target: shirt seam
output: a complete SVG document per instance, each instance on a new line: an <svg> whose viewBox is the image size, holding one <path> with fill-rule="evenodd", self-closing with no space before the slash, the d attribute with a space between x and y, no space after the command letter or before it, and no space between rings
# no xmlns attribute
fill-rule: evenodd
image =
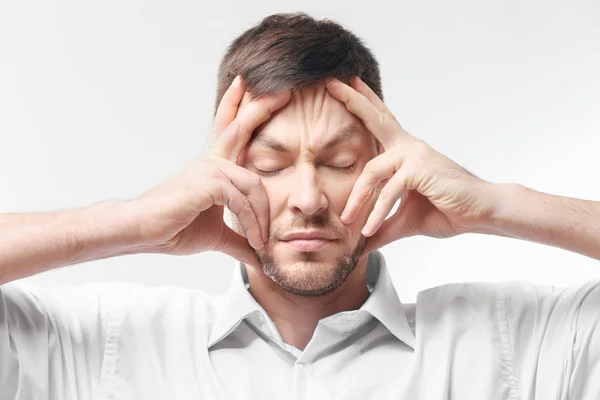
<svg viewBox="0 0 600 400"><path fill-rule="evenodd" d="M569 357L567 360L563 377L563 381L565 384L561 393L562 398L567 399L571 392L571 383L572 385L575 351L576 351L575 344L578 334L579 316L582 305L594 290L600 286L600 281L595 281L579 301L575 310L569 337L567 353Z"/></svg>
<svg viewBox="0 0 600 400"><path fill-rule="evenodd" d="M117 375L118 359L119 346L118 339L118 334L121 309L120 302L115 300L117 294L110 291L101 291L102 312L103 326L105 330L106 339L100 378L100 387L101 389L99 399L114 399L115 395L114 388Z"/></svg>
<svg viewBox="0 0 600 400"><path fill-rule="evenodd" d="M506 290L502 290L502 294L497 296L496 309L498 328L498 332L500 340L500 346L499 350L501 359L502 371L507 378L509 388L508 395L508 399L513 400L520 400L520 391L518 381L515 375L514 352L511 343L510 331L508 325L508 314L506 304Z"/></svg>

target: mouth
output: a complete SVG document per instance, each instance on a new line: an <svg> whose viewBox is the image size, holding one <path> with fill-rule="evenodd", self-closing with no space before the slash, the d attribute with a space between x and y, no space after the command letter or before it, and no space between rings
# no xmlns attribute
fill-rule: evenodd
<svg viewBox="0 0 600 400"><path fill-rule="evenodd" d="M301 232L296 232L286 235L280 240L286 245L297 251L319 251L336 241L337 237L330 233L322 231L305 231Z"/></svg>
<svg viewBox="0 0 600 400"><path fill-rule="evenodd" d="M317 251L321 250L329 245L335 241L334 239L322 239L302 239L282 240L283 243L288 246L297 251L305 251L303 252L312 251Z"/></svg>

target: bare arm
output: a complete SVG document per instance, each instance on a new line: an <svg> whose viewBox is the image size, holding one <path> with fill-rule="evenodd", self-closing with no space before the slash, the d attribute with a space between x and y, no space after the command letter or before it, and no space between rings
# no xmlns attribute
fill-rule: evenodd
<svg viewBox="0 0 600 400"><path fill-rule="evenodd" d="M206 251L219 251L245 263L259 273L258 262L253 248L261 248L268 235L268 205L267 196L259 176L235 164L239 154L256 128L292 98L289 91L253 99L245 107L239 106L246 90L242 80L236 79L224 95L215 118L213 137L216 139L206 154L191 161L186 168L137 199L125 201L109 201L76 209L44 213L0 214L0 285L18 279L59 267L100 259L136 253L160 253L176 255L196 254ZM223 221L223 206L227 206L237 217L240 222L244 235L230 229Z"/></svg>
<svg viewBox="0 0 600 400"><path fill-rule="evenodd" d="M379 183L387 180L381 191L362 231L368 238L364 252L369 252L403 238L417 235L444 238L466 233L484 233L516 238L558 247L600 260L600 202L545 194L517 184L497 184L480 179L424 142L405 131L379 97L357 76L348 85L334 78L326 84L329 93L345 104L347 109L361 119L369 130L379 141L385 151L369 162L356 181L341 216L343 223L350 224L357 218L359 211ZM401 199L401 206L386 220L396 202Z"/></svg>
<svg viewBox="0 0 600 400"><path fill-rule="evenodd" d="M5 283L59 267L116 256L142 252L146 250L140 243L139 230L136 225L132 203L127 201L108 201L85 207L70 210L36 213L0 214L0 285Z"/></svg>
<svg viewBox="0 0 600 400"><path fill-rule="evenodd" d="M479 232L521 239L566 249L595 259L600 260L600 202L579 199L547 194L536 191L517 184L498 184L494 186L496 193L497 204L490 219Z"/></svg>

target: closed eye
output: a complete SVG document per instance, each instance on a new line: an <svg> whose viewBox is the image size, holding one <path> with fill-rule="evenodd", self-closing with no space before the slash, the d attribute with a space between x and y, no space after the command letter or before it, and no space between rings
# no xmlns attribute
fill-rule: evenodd
<svg viewBox="0 0 600 400"><path fill-rule="evenodd" d="M284 168L279 169L275 170L268 171L264 170L261 170L257 168L255 168L257 173L260 175L265 176L270 176L275 175L280 172L283 171Z"/></svg>
<svg viewBox="0 0 600 400"><path fill-rule="evenodd" d="M279 173L285 169L286 168L282 168L274 170L260 170L262 169L255 168L256 172L260 175L265 176L273 176ZM344 166L323 165L323 167L336 171L348 171L353 169L355 165L356 164L350 164L352 165Z"/></svg>
<svg viewBox="0 0 600 400"><path fill-rule="evenodd" d="M339 171L351 170L354 166L354 164L352 164L348 166L344 166L342 167L338 166L324 165L326 167L334 170Z"/></svg>

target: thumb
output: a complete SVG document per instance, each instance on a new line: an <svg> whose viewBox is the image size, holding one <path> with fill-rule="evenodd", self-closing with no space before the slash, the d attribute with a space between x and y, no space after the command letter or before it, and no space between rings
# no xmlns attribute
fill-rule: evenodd
<svg viewBox="0 0 600 400"><path fill-rule="evenodd" d="M222 244L217 250L232 257L250 267L258 274L262 274L262 270L254 249L250 245L247 240L247 238L237 233L227 226L225 225L222 240Z"/></svg>

